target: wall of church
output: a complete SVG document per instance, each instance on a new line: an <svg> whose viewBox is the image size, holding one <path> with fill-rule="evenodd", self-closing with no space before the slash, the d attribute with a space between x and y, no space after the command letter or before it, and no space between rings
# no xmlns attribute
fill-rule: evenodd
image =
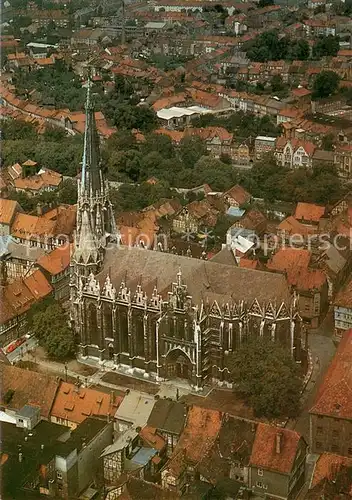
<svg viewBox="0 0 352 500"><path fill-rule="evenodd" d="M102 296L95 297L84 295L78 307L82 315L81 343L84 347L82 354L110 361L117 365L127 365L131 370L138 369L163 379L181 378L188 379L193 386L228 381L227 356L253 335L277 341L294 354L296 361L301 359L300 321L293 321L286 309L282 309L282 317L275 317L275 311L265 312L257 305L249 310L243 307L235 314L224 314L218 307L204 308L201 319L189 302L183 300L164 302L161 308L147 299L143 302L125 302Z"/></svg>

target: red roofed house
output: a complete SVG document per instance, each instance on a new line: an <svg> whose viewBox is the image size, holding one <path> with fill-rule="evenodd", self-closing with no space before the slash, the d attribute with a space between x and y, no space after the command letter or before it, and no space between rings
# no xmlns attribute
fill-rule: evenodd
<svg viewBox="0 0 352 500"><path fill-rule="evenodd" d="M45 254L38 259L37 264L53 287L56 300L62 300L69 297L69 288L70 266L70 259L71 249L70 245L67 243Z"/></svg>
<svg viewBox="0 0 352 500"><path fill-rule="evenodd" d="M62 381L59 387L50 412L50 421L58 424L67 426L74 429L88 417L113 418L116 411L123 398L119 396L115 396L90 388L78 387L74 384Z"/></svg>
<svg viewBox="0 0 352 500"><path fill-rule="evenodd" d="M312 453L318 453L329 452L342 455L348 457L352 457L352 342L352 330L347 330L341 341L337 351L319 388L314 404L310 411L310 447Z"/></svg>
<svg viewBox="0 0 352 500"><path fill-rule="evenodd" d="M347 458L339 455L328 453L323 453L318 459L315 465L310 485L310 490L305 498L311 500L319 500L325 498L339 498L339 499L352 497L352 458Z"/></svg>
<svg viewBox="0 0 352 500"><path fill-rule="evenodd" d="M293 168L305 167L312 168L313 155L317 147L316 145L311 142L293 138L288 140L286 137L279 137L276 144L275 154L278 164L286 167Z"/></svg>
<svg viewBox="0 0 352 500"><path fill-rule="evenodd" d="M0 198L0 236L10 236L10 229L15 217L16 213L23 211L20 206L16 201Z"/></svg>
<svg viewBox="0 0 352 500"><path fill-rule="evenodd" d="M298 202L295 211L294 218L301 223L305 225L309 225L318 226L320 219L324 216L326 208L325 207L310 203Z"/></svg>
<svg viewBox="0 0 352 500"><path fill-rule="evenodd" d="M299 296L298 306L300 315L305 321L309 322L312 328L316 328L327 311L328 303L328 286L326 276L322 270L309 268L311 253L308 249L303 249L283 247L278 250L267 263L267 268L272 271L285 272L289 285L295 288Z"/></svg>
<svg viewBox="0 0 352 500"><path fill-rule="evenodd" d="M252 198L251 194L246 191L243 187L239 185L235 185L223 194L224 201L232 207L236 207L238 208L246 204L250 203Z"/></svg>
<svg viewBox="0 0 352 500"><path fill-rule="evenodd" d="M20 328L26 318L26 314L33 304L43 299L52 293L52 287L40 270L36 270L35 272L25 278L20 279L8 284L0 285L0 345L3 346L18 337Z"/></svg>
<svg viewBox="0 0 352 500"><path fill-rule="evenodd" d="M219 411L193 406L189 410L185 427L183 432L169 461L166 466L162 471L161 476L163 488L170 489L175 492L184 493L188 484L195 478L196 472L196 467L211 448L216 439L222 423L222 415Z"/></svg>
<svg viewBox="0 0 352 500"><path fill-rule="evenodd" d="M252 491L256 494L272 498L295 498L302 487L304 483L305 475L305 464L307 449L307 444L303 438L296 432L292 430L280 428L259 422L256 432L251 455L250 462L251 473L250 474Z"/></svg>

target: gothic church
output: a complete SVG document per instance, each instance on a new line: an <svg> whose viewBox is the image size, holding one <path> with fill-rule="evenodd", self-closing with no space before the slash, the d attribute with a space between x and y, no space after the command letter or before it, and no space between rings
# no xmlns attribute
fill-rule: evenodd
<svg viewBox="0 0 352 500"><path fill-rule="evenodd" d="M302 358L301 335L301 321L296 308L297 297L291 293L284 275L252 270L152 250L120 246L109 195L108 184L103 175L100 160L98 138L89 87L87 93L85 135L81 177L78 187L77 231L71 265L71 317L80 340L80 356L109 361L122 371L158 381L178 378L187 380L192 387L199 390L205 385L226 384L228 380L227 357L251 336L260 336L279 342L288 349L298 363Z"/></svg>

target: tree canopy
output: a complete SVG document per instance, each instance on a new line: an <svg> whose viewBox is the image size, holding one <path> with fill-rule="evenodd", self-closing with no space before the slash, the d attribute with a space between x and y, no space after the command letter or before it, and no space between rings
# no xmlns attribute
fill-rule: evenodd
<svg viewBox="0 0 352 500"><path fill-rule="evenodd" d="M252 407L257 417L265 417L269 419L278 418L297 417L300 409L300 395L302 388L302 372L290 355L290 353L280 345L268 339L255 338L250 340L228 356L228 364L231 374L231 379L234 384L234 390L243 397L247 404Z"/></svg>
<svg viewBox="0 0 352 500"><path fill-rule="evenodd" d="M312 99L324 98L328 97L336 92L339 86L340 78L338 74L333 71L327 70L328 71L323 71L318 74L314 80L313 89Z"/></svg>
<svg viewBox="0 0 352 500"><path fill-rule="evenodd" d="M36 335L40 344L46 351L49 357L57 359L66 359L72 357L75 352L75 340L73 331L68 325L68 321L64 311L59 303L47 301L43 303L43 307L39 306L33 313L29 321L29 327Z"/></svg>
<svg viewBox="0 0 352 500"><path fill-rule="evenodd" d="M272 30L270 31L266 31L258 35L255 39L248 42L243 47L246 52L249 59L253 61L261 62L265 62L269 60L293 60L295 59L304 60L308 59L310 51L308 41L303 39L292 40L287 37L279 37L278 31Z"/></svg>

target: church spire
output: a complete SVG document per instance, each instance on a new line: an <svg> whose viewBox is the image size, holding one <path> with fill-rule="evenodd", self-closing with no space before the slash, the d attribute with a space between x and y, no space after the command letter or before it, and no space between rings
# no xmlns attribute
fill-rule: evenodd
<svg viewBox="0 0 352 500"><path fill-rule="evenodd" d="M87 95L85 107L86 117L84 136L84 143L82 159L82 170L78 185L77 218L77 225L75 243L75 250L73 255L74 275L73 284L77 284L78 276L86 277L92 272L98 272L103 261L105 250L109 242L114 241L118 243L119 239L114 218L113 208L109 198L109 183L102 175L99 147L99 140L95 120L94 107L92 101L92 84L89 78L87 86Z"/></svg>
<svg viewBox="0 0 352 500"><path fill-rule="evenodd" d="M85 108L86 119L85 120L84 145L83 153L80 192L81 196L95 196L100 193L103 187L103 182L100 167L100 161L99 140L96 127L94 109L91 94L92 83L89 78L87 85L87 92Z"/></svg>

